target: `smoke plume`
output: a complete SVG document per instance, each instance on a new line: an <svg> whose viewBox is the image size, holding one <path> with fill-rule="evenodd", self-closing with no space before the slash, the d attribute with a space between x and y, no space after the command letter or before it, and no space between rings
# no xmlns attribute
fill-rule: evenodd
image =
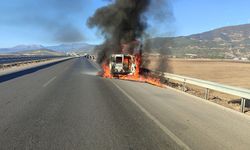
<svg viewBox="0 0 250 150"><path fill-rule="evenodd" d="M121 44L124 44L135 40L141 37L146 27L146 23L145 18L141 15L146 12L150 3L150 0L115 0L114 2L112 1L110 5L100 8L95 12L94 16L90 17L88 21L88 27L97 27L105 38L106 40L99 54L99 62L103 62L106 57L112 53L116 53L120 52L121 48Z"/></svg>
<svg viewBox="0 0 250 150"><path fill-rule="evenodd" d="M105 37L105 42L100 46L96 48L99 50L98 57L98 62L103 63L108 56L113 53L120 53L122 48L121 49L121 45L137 40L141 40L146 37L150 37L150 33L146 33L148 26L158 26L151 23L156 23L160 25L166 22L172 15L171 11L169 8L169 4L168 0L109 0L109 5L103 7L98 9L94 14L94 15L89 18L87 23L90 28L96 27L101 33Z"/></svg>

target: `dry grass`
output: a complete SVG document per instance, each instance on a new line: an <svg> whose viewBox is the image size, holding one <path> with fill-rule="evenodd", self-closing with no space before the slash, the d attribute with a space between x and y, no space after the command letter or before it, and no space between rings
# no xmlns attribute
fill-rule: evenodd
<svg viewBox="0 0 250 150"><path fill-rule="evenodd" d="M167 63L166 67L162 69L170 73L179 74L177 75L182 75L195 78L200 79L211 81L228 85L246 88L250 89L250 63L242 62L225 61L219 60L202 60L194 59L190 60L180 59L168 59L168 60L164 62ZM156 67L159 63L158 64L157 58L153 58L149 67L151 68L149 69L156 69Z"/></svg>
<svg viewBox="0 0 250 150"><path fill-rule="evenodd" d="M169 60L169 65L172 69L171 70L172 73L183 75L196 78L212 81L229 85L241 87L248 88L250 89L250 63L231 62L225 61L216 61L194 60L189 60L191 61L183 60Z"/></svg>

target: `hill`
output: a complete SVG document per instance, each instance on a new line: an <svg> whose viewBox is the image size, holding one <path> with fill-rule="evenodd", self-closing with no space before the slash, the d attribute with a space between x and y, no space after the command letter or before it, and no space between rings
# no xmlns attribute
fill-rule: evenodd
<svg viewBox="0 0 250 150"><path fill-rule="evenodd" d="M35 55L46 56L50 55L48 56L59 56L64 55L64 53L58 52L51 50L43 49L39 49L41 50L32 50L20 51L12 53L12 54L25 55Z"/></svg>
<svg viewBox="0 0 250 150"><path fill-rule="evenodd" d="M188 36L172 37L171 38L167 37L154 38L147 41L146 48L151 48L153 52L168 53L166 54L173 55L179 57L183 57L187 54L196 54L200 57L211 58L227 58L242 57L246 57L250 58L250 24L241 25L225 27L202 33Z"/></svg>
<svg viewBox="0 0 250 150"><path fill-rule="evenodd" d="M38 52L40 50L47 51L46 53L48 53L48 51L52 50L55 52L62 53L72 52L83 53L88 53L92 51L94 49L95 45L91 45L86 43L74 43L70 44L64 44L52 46L34 45L18 45L14 47L8 48L0 48L0 54L20 53L22 53L26 51L36 51Z"/></svg>
<svg viewBox="0 0 250 150"><path fill-rule="evenodd" d="M49 46L45 48L57 51L66 53L67 52L89 52L93 50L95 46L96 45L92 45L85 43L74 43L70 44L64 44L53 46Z"/></svg>
<svg viewBox="0 0 250 150"><path fill-rule="evenodd" d="M192 54L196 55L201 58L236 58L245 57L250 58L250 24L245 24L243 25L232 26L224 27L220 28L206 32L187 36L171 37L159 37L150 39L145 42L144 47L146 52L151 51L149 52L166 54L178 57L184 57L188 54ZM59 53L76 52L81 54L86 53L91 53L95 47L95 45L84 43L74 43L70 44L62 44L53 46L31 45L20 45L10 48L1 48L0 53L15 53L21 51L25 51L36 50L38 54L40 50L51 50L55 51ZM49 53L48 51L43 53Z"/></svg>
<svg viewBox="0 0 250 150"><path fill-rule="evenodd" d="M6 54L10 53L14 53L20 51L36 50L39 49L45 49L45 47L41 45L19 45L9 48L0 48L0 53L6 53Z"/></svg>

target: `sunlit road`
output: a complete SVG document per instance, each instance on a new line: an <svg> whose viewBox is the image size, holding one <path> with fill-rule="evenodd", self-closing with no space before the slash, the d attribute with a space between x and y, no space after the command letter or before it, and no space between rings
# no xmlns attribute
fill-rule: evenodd
<svg viewBox="0 0 250 150"><path fill-rule="evenodd" d="M0 150L22 149L47 150L53 149L62 150L75 150L79 149L94 150L137 150L180 149L205 149L209 150L224 149L250 149L250 118L208 103L196 98L168 89L158 88L148 84L116 80L104 79L95 75L97 70L88 60L81 58L77 59L73 59L0 83Z"/></svg>

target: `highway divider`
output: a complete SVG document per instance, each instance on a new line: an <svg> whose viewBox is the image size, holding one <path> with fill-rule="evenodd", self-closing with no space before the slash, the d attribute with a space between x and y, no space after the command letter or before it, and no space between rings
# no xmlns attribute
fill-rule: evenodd
<svg viewBox="0 0 250 150"><path fill-rule="evenodd" d="M39 70L42 69L46 68L59 63L72 59L74 57L65 57L63 58L58 58L41 62L32 64L32 65L20 67L7 69L5 70L1 70L0 73L0 83L6 81L10 80L14 78L28 74Z"/></svg>
<svg viewBox="0 0 250 150"><path fill-rule="evenodd" d="M20 59L20 61L17 61L5 63L0 63L0 69L4 69L16 66L20 66L25 64L29 64L43 62L45 61L59 59L64 58L66 57L44 57L44 58L42 57L38 59L37 57L37 59L25 60L24 61Z"/></svg>

